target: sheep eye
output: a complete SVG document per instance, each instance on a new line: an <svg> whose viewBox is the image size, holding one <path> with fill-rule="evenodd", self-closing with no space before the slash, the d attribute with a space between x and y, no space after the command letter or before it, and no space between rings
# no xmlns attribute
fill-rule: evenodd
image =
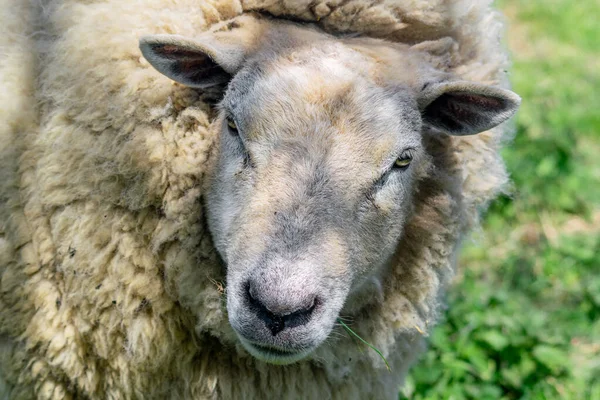
<svg viewBox="0 0 600 400"><path fill-rule="evenodd" d="M237 133L238 130L237 125L234 120L228 117L227 120L227 124L231 131Z"/></svg>
<svg viewBox="0 0 600 400"><path fill-rule="evenodd" d="M402 156L398 158L395 162L394 167L396 168L403 169L407 168L410 164L412 160L412 156L408 155L402 155Z"/></svg>

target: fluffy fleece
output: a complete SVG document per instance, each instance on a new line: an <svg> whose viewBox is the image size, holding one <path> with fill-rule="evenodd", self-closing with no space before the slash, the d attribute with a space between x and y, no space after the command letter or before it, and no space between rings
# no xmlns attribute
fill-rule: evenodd
<svg viewBox="0 0 600 400"><path fill-rule="evenodd" d="M398 248L398 259L381 297L352 313L352 328L384 352L392 368L391 374L373 352L360 352L355 342L340 329L309 360L281 368L255 360L243 350L228 324L224 302L224 270L214 250L203 218L201 189L212 140L209 124L214 113L204 94L173 83L150 67L138 51L138 38L144 34L169 33L192 36L215 23L249 10L314 22L331 32L352 32L413 44L448 37L448 46L432 56L441 67L472 81L504 85L507 59L498 39L502 24L487 0L203 0L0 0L0 31L0 367L5 395L12 399L127 398L257 399L262 398L394 398L410 364L423 348L423 337L441 311L440 296L453 273L457 246L463 233L477 220L478 209L500 191L507 178L498 152L503 126L473 137L425 137L435 165L419 184L415 213Z"/></svg>

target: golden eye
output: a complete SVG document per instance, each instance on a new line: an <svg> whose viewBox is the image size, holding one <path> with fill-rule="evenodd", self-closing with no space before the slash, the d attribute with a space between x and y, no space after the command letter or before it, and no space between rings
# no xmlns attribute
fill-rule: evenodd
<svg viewBox="0 0 600 400"><path fill-rule="evenodd" d="M401 168L405 168L409 166L412 160L412 158L408 157L399 157L395 162L395 167Z"/></svg>
<svg viewBox="0 0 600 400"><path fill-rule="evenodd" d="M238 129L236 124L232 119L228 118L227 119L227 124L230 129L234 131L237 131Z"/></svg>

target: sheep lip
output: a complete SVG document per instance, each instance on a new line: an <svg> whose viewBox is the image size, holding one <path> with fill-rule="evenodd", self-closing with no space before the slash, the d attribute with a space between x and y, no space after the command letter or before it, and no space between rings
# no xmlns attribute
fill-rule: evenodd
<svg viewBox="0 0 600 400"><path fill-rule="evenodd" d="M268 346L261 345L255 344L251 344L260 351L270 354L273 354L282 356L286 356L298 354L298 352L288 350L284 350Z"/></svg>
<svg viewBox="0 0 600 400"><path fill-rule="evenodd" d="M256 358L271 364L284 365L296 362L307 356L312 350L302 351L285 350L254 343L242 339L245 348Z"/></svg>

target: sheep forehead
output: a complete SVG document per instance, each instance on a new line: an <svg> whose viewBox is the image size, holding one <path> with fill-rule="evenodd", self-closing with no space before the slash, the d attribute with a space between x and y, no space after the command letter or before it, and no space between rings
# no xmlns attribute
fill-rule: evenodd
<svg viewBox="0 0 600 400"><path fill-rule="evenodd" d="M350 201L385 170L403 148L418 147L420 140L420 117L410 90L406 87L381 85L374 78L378 67L371 59L342 45L335 44L296 50L286 54L272 55L270 60L258 60L236 76L224 101L225 107L233 112L242 135L249 139L247 143L258 169L265 166L263 179L268 179L268 191L274 190L281 194L278 203L284 203L285 186L290 182L285 178L290 172L290 166L294 164L294 170L306 169L303 175L310 176L314 165L321 165L326 169L328 178ZM282 147L282 143L293 144Z"/></svg>
<svg viewBox="0 0 600 400"><path fill-rule="evenodd" d="M335 95L335 88L345 88L365 82L365 75L370 73L374 66L373 61L357 52L335 41L320 41L306 45L293 47L281 50L260 52L254 58L234 80L233 86L245 88L238 93L250 94L263 99L284 99L289 96L299 100L306 100L310 102L311 98L316 98L315 93L320 93L323 99Z"/></svg>
<svg viewBox="0 0 600 400"><path fill-rule="evenodd" d="M371 60L339 43L333 42L326 42L317 46L308 46L295 49L272 60L269 68L262 81L264 88L270 91L272 95L287 94L280 88L287 88L294 89L297 98L311 102L320 97L324 101L334 96L338 90L344 90L350 87L368 83L368 74L374 74L373 70L375 66Z"/></svg>
<svg viewBox="0 0 600 400"><path fill-rule="evenodd" d="M233 87L224 104L235 112L243 124L246 123L245 134L252 138L270 135L279 138L285 134L300 136L318 132L319 136L343 135L347 138L356 136L360 139L383 139L388 147L390 140L403 140L390 134L398 133L401 124L413 125L420 119L412 112L414 107L409 87L387 87L376 82L377 74L376 62L340 44L336 43L317 48L309 47L276 57L262 64L260 68L250 67L235 80Z"/></svg>

